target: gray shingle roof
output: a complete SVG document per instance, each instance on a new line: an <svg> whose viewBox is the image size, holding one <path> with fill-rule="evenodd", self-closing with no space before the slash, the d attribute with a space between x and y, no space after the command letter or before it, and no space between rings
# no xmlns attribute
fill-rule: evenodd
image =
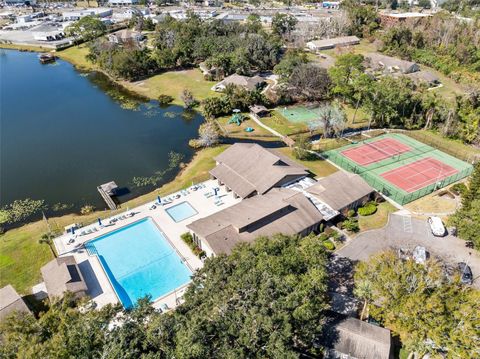
<svg viewBox="0 0 480 359"><path fill-rule="evenodd" d="M349 317L345 318L339 317L332 320L325 325L324 335L322 337L322 341L323 345L345 355L349 355L349 358L368 359L387 359L391 358L391 339L390 330Z"/></svg>
<svg viewBox="0 0 480 359"><path fill-rule="evenodd" d="M251 242L259 236L269 236L279 233L290 235L297 234L319 223L323 218L321 214L311 202L301 193L288 189L275 188L264 195L259 195L246 199L239 203L207 217L198 220L186 226L206 242L215 253L230 253L234 246L240 242Z"/></svg>
<svg viewBox="0 0 480 359"><path fill-rule="evenodd" d="M244 198L251 194L255 191L259 194L263 194L286 178L301 178L308 175L306 168L279 153L256 144L236 143L214 159L218 162L218 166L211 170L210 174L219 179L240 196Z"/></svg>
<svg viewBox="0 0 480 359"><path fill-rule="evenodd" d="M21 311L30 313L30 311L21 297L10 284L0 289L0 320L2 320L15 311Z"/></svg>
<svg viewBox="0 0 480 359"><path fill-rule="evenodd" d="M414 62L404 60L376 53L368 53L365 57L370 64L373 69L397 69L401 72L405 74L417 71L419 70L419 66Z"/></svg>
<svg viewBox="0 0 480 359"><path fill-rule="evenodd" d="M372 193L375 190L371 187L358 175L342 171L338 171L333 174L321 179L315 184L307 189L306 191L335 210L339 211L355 202Z"/></svg>
<svg viewBox="0 0 480 359"><path fill-rule="evenodd" d="M51 261L41 268L41 272L43 277L48 294L50 298L63 296L64 292L69 291L73 293L79 293L77 292L87 291L87 287L85 282L74 257L72 256L66 256L64 257L58 257Z"/></svg>

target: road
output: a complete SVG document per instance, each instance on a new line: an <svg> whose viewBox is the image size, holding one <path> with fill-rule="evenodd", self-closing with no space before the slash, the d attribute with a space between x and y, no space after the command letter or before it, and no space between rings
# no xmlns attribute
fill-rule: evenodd
<svg viewBox="0 0 480 359"><path fill-rule="evenodd" d="M480 254L476 251L465 247L465 241L449 235L444 237L434 237L431 233L428 225L426 221L399 214L391 214L388 225L381 229L373 230L358 235L342 248L335 253L339 256L346 257L355 261L362 261L367 259L374 254L389 249L403 248L413 250L417 245L425 247L431 256L439 258L448 263L454 264L460 262L465 262L468 260L473 273L475 287L480 289Z"/></svg>

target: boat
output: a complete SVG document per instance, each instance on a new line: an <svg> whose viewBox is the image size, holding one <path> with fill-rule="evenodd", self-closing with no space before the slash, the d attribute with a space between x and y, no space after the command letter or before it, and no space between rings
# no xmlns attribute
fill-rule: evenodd
<svg viewBox="0 0 480 359"><path fill-rule="evenodd" d="M50 53L43 53L38 56L39 60L42 64L45 64L50 63L55 61L56 59L55 55L54 55Z"/></svg>

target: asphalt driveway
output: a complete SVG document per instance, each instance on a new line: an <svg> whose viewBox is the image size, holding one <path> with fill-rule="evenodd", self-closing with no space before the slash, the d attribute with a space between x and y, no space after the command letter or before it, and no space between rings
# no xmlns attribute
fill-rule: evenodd
<svg viewBox="0 0 480 359"><path fill-rule="evenodd" d="M468 261L473 273L475 287L480 288L480 254L475 250L465 247L465 241L449 235L444 237L437 237L433 236L426 221L395 213L390 215L388 224L383 228L362 233L353 239L342 248L335 253L339 256L346 257L355 261L362 261L367 259L374 254L389 249L396 249L401 248L412 250L417 246L424 246L430 255L452 264Z"/></svg>

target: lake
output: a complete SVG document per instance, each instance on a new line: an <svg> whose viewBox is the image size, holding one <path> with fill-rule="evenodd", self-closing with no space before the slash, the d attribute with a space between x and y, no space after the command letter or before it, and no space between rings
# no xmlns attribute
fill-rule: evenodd
<svg viewBox="0 0 480 359"><path fill-rule="evenodd" d="M40 65L36 53L0 50L0 169L1 173L0 192L0 205L4 206L20 198L44 199L50 208L57 203L68 204L70 212L90 203L100 209L106 207L95 187L101 184L113 180L121 187L127 188L127 193L119 198L121 202L150 191L155 187L172 179L178 172L178 167L167 172L156 186L150 185L138 187L131 181L135 177L150 177L157 171L165 171L169 164L169 152L173 151L183 155L182 162L189 162L194 152L188 145L188 140L197 136L197 130L203 119L198 113L189 113L179 106L160 107L157 102L134 97L110 83L103 74L93 73L86 74L78 71L69 63L61 60L49 65Z"/></svg>

